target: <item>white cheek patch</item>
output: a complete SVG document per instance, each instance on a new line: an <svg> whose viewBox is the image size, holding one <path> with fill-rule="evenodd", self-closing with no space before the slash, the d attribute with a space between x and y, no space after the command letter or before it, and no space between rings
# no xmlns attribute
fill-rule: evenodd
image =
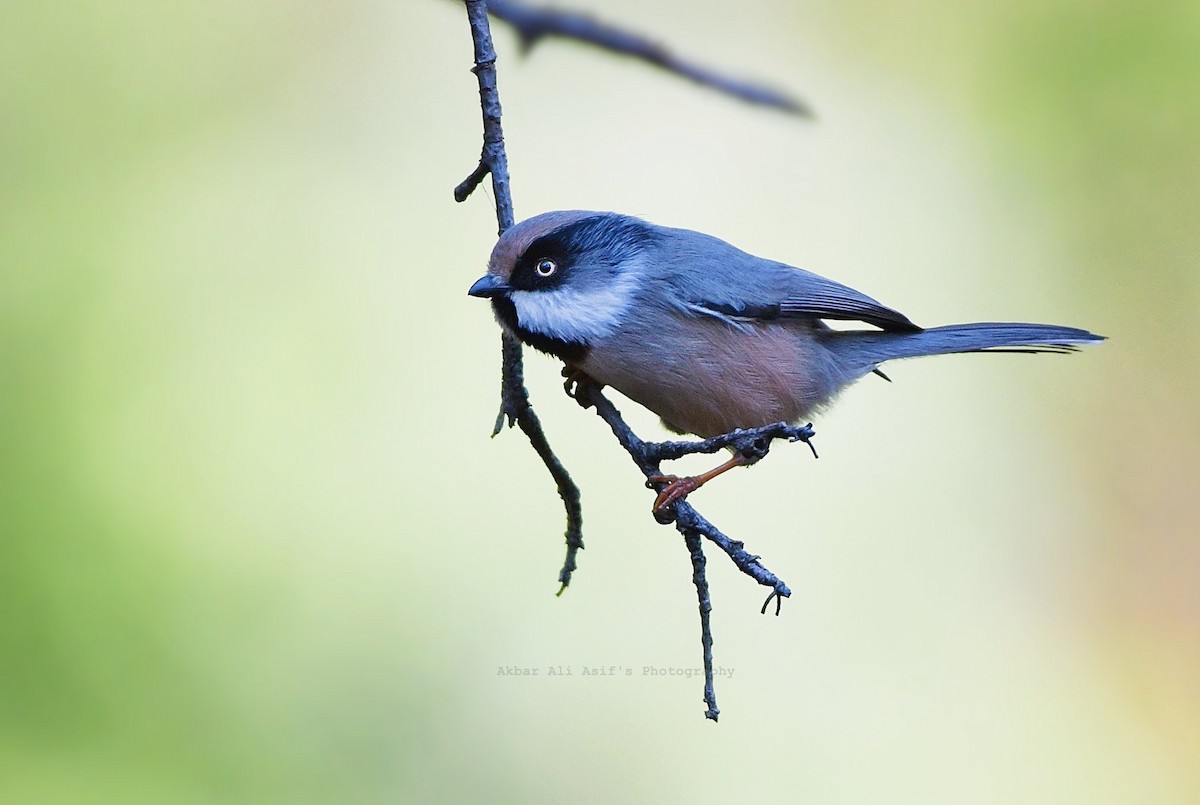
<svg viewBox="0 0 1200 805"><path fill-rule="evenodd" d="M629 265L605 286L580 290L568 287L560 287L545 291L512 291L509 296L515 308L520 326L538 334L570 342L587 344L612 333L618 328L624 315L634 302L638 284L636 277L639 267Z"/></svg>

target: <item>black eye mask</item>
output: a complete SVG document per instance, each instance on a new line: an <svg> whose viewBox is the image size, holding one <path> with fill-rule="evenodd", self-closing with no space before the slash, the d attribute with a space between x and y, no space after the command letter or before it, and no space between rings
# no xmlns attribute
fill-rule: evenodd
<svg viewBox="0 0 1200 805"><path fill-rule="evenodd" d="M616 220L611 216L593 216L559 228L533 241L517 262L509 281L510 285L516 290L540 290L558 287L566 281L579 255L604 255L604 261L596 265L615 267L638 255L657 236L648 225L635 219L621 218ZM537 265L544 259L553 260L558 268L551 276L542 277L537 272Z"/></svg>

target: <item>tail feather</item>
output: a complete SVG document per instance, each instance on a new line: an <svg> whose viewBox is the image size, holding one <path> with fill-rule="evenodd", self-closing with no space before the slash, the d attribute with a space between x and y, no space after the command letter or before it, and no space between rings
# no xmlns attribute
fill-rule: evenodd
<svg viewBox="0 0 1200 805"><path fill-rule="evenodd" d="M1102 342L1105 338L1082 329L1053 325L1014 323L975 323L938 327L911 333L868 331L830 331L826 344L844 370L859 375L874 371L879 364L890 360L931 355L973 352L1070 353L1085 345Z"/></svg>

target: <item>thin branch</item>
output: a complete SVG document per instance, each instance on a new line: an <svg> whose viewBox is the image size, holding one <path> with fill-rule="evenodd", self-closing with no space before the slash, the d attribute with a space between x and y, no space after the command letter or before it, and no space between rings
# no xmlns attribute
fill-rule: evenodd
<svg viewBox="0 0 1200 805"><path fill-rule="evenodd" d="M555 481L566 512L567 526L565 534L566 556L559 574L560 587L556 595L561 596L569 584L574 570L578 551L583 548L581 492L549 445L538 418L531 405L523 378L522 346L519 341L506 336L502 345L502 405L493 430L493 437L503 429L506 419L510 427L515 420L543 461Z"/></svg>
<svg viewBox="0 0 1200 805"><path fill-rule="evenodd" d="M501 122L502 114L499 98L495 66L496 58L488 17L488 3L484 0L465 0L474 49L474 65L471 71L477 76L483 121L483 145L479 164L454 190L455 201L463 202L487 175L491 175L496 207L499 235L514 225L515 220L509 187L509 175Z"/></svg>
<svg viewBox="0 0 1200 805"><path fill-rule="evenodd" d="M771 440L785 438L790 442L803 441L812 449L815 457L815 450L810 440L815 434L810 423L803 426L792 426L783 421L755 429L739 429L701 441L671 441L645 444L650 456L657 460L674 460L684 456L698 453L711 454L725 448L732 448L753 462L766 455Z"/></svg>
<svg viewBox="0 0 1200 805"><path fill-rule="evenodd" d="M523 50L527 52L545 37L560 37L591 44L608 51L640 59L662 69L751 104L766 106L807 118L814 117L811 108L803 101L780 91L757 83L731 77L703 65L678 57L661 44L645 36L607 24L582 13L549 8L532 8L514 0L489 0L488 5L491 15L511 25L518 35Z"/></svg>
<svg viewBox="0 0 1200 805"><path fill-rule="evenodd" d="M699 533L692 531L684 533L685 542L690 555L693 567L693 581L697 591L701 624L701 636L703 659L705 670L704 701L707 705L705 717L716 722L720 711L716 702L713 676L712 639L710 622L711 602L705 570L706 562Z"/></svg>
<svg viewBox="0 0 1200 805"><path fill-rule="evenodd" d="M772 592L766 601L791 597L790 588L762 564L759 556L747 552L742 541L729 538L697 512L691 505L684 502L676 502L675 527L681 531L694 531L700 533L723 550L738 569L761 585L772 588Z"/></svg>
<svg viewBox="0 0 1200 805"><path fill-rule="evenodd" d="M489 174L496 202L498 235L502 235L515 221L509 186L509 176L501 122L502 112L499 99L495 66L496 56L491 36L487 0L465 0L474 49L474 66L471 71L477 76L483 122L483 144L479 165L453 190L456 201L463 202ZM519 341L503 332L502 351L501 407L493 432L494 437L505 425L518 424L554 479L566 513L566 557L559 575L559 596L567 588L576 565L576 554L583 547L581 493L564 466L553 451L530 401L523 377L523 350Z"/></svg>
<svg viewBox="0 0 1200 805"><path fill-rule="evenodd" d="M476 168L458 185L454 189L453 194L456 201L460 203L466 200L474 191L478 186L491 172L491 168L485 157L482 157Z"/></svg>

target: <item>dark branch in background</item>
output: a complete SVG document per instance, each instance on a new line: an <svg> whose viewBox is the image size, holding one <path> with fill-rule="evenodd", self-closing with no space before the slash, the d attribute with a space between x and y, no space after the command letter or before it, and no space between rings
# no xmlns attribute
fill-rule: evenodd
<svg viewBox="0 0 1200 805"><path fill-rule="evenodd" d="M497 86L495 65L496 57L490 31L487 2L483 0L467 0L466 6L474 47L474 72L478 80L483 121L483 145L479 163L469 176L454 189L454 196L457 202L463 202L489 174L492 179L499 234L503 234L515 221L509 186L509 177L501 121L502 115ZM501 407L492 435L497 435L505 425L517 424L526 435L553 478L565 508L567 524L565 535L567 554L560 576L559 595L567 587L576 564L576 553L583 547L580 490L550 446L539 419L531 405L523 377L523 352L521 343L506 333L502 333Z"/></svg>
<svg viewBox="0 0 1200 805"><path fill-rule="evenodd" d="M527 52L545 37L567 38L597 46L605 50L637 58L699 84L733 96L751 104L767 106L805 117L813 117L812 109L802 101L770 87L724 75L700 64L677 57L661 44L639 34L615 27L581 13L548 8L532 8L513 0L490 0L488 7L492 16L511 25L518 35L523 51Z"/></svg>
<svg viewBox="0 0 1200 805"><path fill-rule="evenodd" d="M660 46L644 38L603 25L581 15L549 10L533 10L508 0L465 0L472 36L483 119L483 147L478 165L454 190L454 198L461 203L490 175L493 181L499 235L514 224L495 67L496 58L488 24L488 11L516 27L526 50L547 34L587 41L613 51L630 54L742 99L806 115L808 107L773 91L725 78L704 68L678 60ZM699 442L644 442L630 429L617 410L596 385L583 377L567 389L582 407L594 407L648 480L661 474L661 461L730 448L753 463L766 455L773 439L810 442L812 426L795 427L782 423L754 429L738 430ZM706 717L716 721L719 715L713 683L712 634L710 624L711 603L701 538L706 538L722 549L742 572L772 590L762 608L763 613L774 599L778 615L781 601L792 594L789 588L746 550L742 542L728 538L684 500L678 500L659 518L662 523L673 523L683 537L692 562L693 580L698 596L705 677ZM567 556L559 575L561 593L569 584L582 543L582 514L579 490L549 445L524 385L522 344L505 334L502 343L502 406L492 436L516 423L527 437L553 477L567 512Z"/></svg>

